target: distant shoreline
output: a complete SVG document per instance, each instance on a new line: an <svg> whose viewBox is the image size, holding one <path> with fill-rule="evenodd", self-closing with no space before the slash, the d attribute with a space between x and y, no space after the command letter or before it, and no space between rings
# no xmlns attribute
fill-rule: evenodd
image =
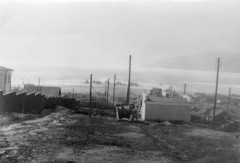
<svg viewBox="0 0 240 163"><path fill-rule="evenodd" d="M149 90L156 87L167 89L170 85L173 86L176 91L183 91L184 83L187 83L187 92L191 93L198 92L207 94L211 94L215 92L215 84L216 72L203 71L163 69L156 68L152 68L144 69L145 68L136 69L133 66L132 75L132 82L138 83L140 89L145 89ZM13 72L12 82L12 86L23 86L23 82L26 84L30 83L33 84L38 85L38 80L40 76L41 80L41 85L46 85L67 87L71 87L86 86L85 81L90 78L90 73L94 74L93 75L93 80L105 82L109 77L112 86L114 74L117 73L117 81L120 81L122 83L127 84L128 74L127 69L124 71L108 70L96 69L95 71L84 69L61 68L59 69L44 69L46 70L38 69L26 69L18 70L18 69ZM232 94L240 94L240 75L237 73L228 73L220 72L219 87L219 94L228 94L228 90L231 85L232 88Z"/></svg>

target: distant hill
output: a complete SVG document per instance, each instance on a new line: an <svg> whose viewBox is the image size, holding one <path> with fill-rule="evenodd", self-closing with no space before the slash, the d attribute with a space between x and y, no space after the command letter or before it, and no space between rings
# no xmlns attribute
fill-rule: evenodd
<svg viewBox="0 0 240 163"><path fill-rule="evenodd" d="M226 72L233 72L240 73L240 54L228 54L212 52L207 52L209 53L203 53L195 55L187 55L179 57L170 58L164 59L160 59L156 61L146 65L144 66L151 67L155 67L173 69L198 70L205 71L215 71L216 69L217 62L217 58L220 57L222 62L220 70Z"/></svg>

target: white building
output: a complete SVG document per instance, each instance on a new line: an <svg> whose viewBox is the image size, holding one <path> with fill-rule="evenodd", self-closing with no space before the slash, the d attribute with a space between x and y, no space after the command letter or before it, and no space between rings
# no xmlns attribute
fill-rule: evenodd
<svg viewBox="0 0 240 163"><path fill-rule="evenodd" d="M12 74L13 70L5 67L1 67L0 65L0 90L3 90L4 93L7 93L11 91L11 82Z"/></svg>
<svg viewBox="0 0 240 163"><path fill-rule="evenodd" d="M142 105L141 112L141 119L144 120L156 120L171 121L175 121L179 120L181 121L190 122L191 118L191 105L186 101L181 98L177 98L171 97L173 98L161 97L154 97L143 95Z"/></svg>

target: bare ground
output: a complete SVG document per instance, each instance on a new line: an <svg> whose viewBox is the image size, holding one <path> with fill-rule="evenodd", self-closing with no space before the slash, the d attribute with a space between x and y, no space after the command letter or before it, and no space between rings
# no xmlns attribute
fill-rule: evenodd
<svg viewBox="0 0 240 163"><path fill-rule="evenodd" d="M145 123L141 122L135 123L130 123L126 121L117 122L112 118L95 116L90 118L86 115L74 114L67 109L63 108L57 108L55 112L38 117L20 118L10 123L2 123L0 130L0 162L28 162L32 163L39 162L71 162L88 163L109 162L124 163L126 162L133 163L137 162L142 163L148 162L153 163L185 162L208 163L224 163L231 162L236 163L240 162L240 140L236 139L233 133L222 132L213 130L208 127L200 127L191 124L177 125L164 125L160 123Z"/></svg>

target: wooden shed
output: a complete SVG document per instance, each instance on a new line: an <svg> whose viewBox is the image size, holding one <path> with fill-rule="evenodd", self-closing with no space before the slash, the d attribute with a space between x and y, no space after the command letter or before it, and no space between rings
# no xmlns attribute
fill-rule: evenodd
<svg viewBox="0 0 240 163"><path fill-rule="evenodd" d="M175 121L182 120L180 121L190 122L191 118L191 106L187 101L180 98L172 98L162 97L146 96L144 93L143 98L141 110L141 119L144 120L150 120L157 121L161 120L166 121Z"/></svg>

